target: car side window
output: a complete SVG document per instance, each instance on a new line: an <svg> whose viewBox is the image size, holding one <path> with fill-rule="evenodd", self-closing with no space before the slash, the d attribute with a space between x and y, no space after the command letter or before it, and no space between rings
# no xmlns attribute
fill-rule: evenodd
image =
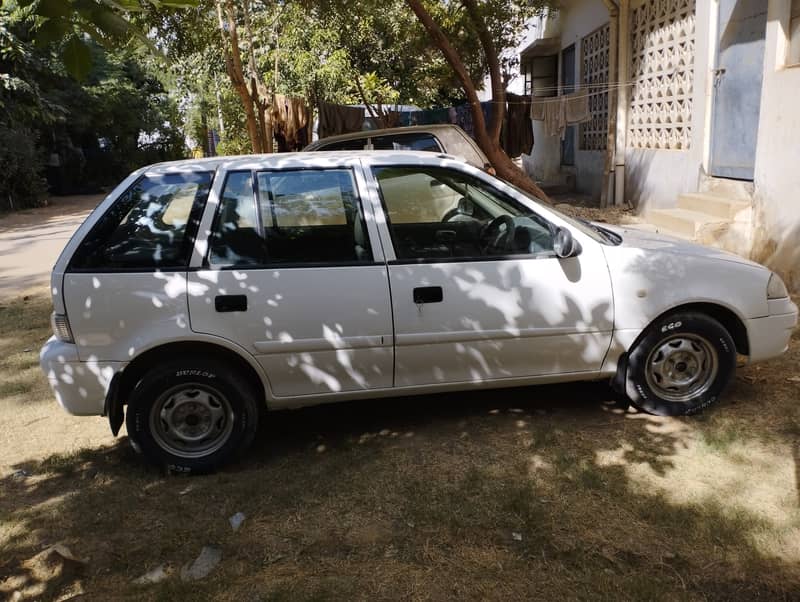
<svg viewBox="0 0 800 602"><path fill-rule="evenodd" d="M416 166L412 167L383 167L374 170L398 260L435 260L452 258L473 259L519 255L542 257L554 257L553 246L554 228L545 220L521 204L468 174L445 168Z"/></svg>
<svg viewBox="0 0 800 602"><path fill-rule="evenodd" d="M187 267L200 219L210 188L213 174L204 172L142 176L124 193L100 219L81 243L70 261L69 270L149 269Z"/></svg>
<svg viewBox="0 0 800 602"><path fill-rule="evenodd" d="M256 174L255 196L251 172L236 172L228 174L211 238L209 261L212 265L231 266L267 266L288 264L303 265L313 264L330 265L371 262L373 257L352 172L348 169L299 170L260 172Z"/></svg>

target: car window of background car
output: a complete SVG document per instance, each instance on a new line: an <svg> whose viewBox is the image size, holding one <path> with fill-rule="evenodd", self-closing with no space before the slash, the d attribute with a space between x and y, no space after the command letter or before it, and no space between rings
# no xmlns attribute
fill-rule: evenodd
<svg viewBox="0 0 800 602"><path fill-rule="evenodd" d="M543 219L512 199L505 197L473 177L457 171L441 168L413 167L386 167L374 169L398 259L426 259L444 257L481 257L514 254L551 255L553 247L552 227ZM505 244L502 249L496 244L499 239ZM492 232L486 232L492 223ZM506 246L506 237L511 237Z"/></svg>
<svg viewBox="0 0 800 602"><path fill-rule="evenodd" d="M367 144L367 137L359 138L338 141L323 145L318 148L317 151L329 151L352 150L363 150Z"/></svg>
<svg viewBox="0 0 800 602"><path fill-rule="evenodd" d="M414 150L430 152L442 152L442 146L434 136L430 134L420 133L422 134L406 134L388 135L371 138L372 146L373 150Z"/></svg>
<svg viewBox="0 0 800 602"><path fill-rule="evenodd" d="M261 172L257 174L258 203L254 206L255 200L250 182L240 181L238 174L231 174L224 187L217 220L213 229L209 262L214 265L251 266L269 266L291 264L337 265L372 261L372 255L359 200L351 171L343 169ZM253 217L247 217L251 207L258 207Z"/></svg>
<svg viewBox="0 0 800 602"><path fill-rule="evenodd" d="M143 176L118 198L85 238L70 262L70 269L81 270L91 269L183 267L187 265L197 225L210 189L213 174L202 172Z"/></svg>

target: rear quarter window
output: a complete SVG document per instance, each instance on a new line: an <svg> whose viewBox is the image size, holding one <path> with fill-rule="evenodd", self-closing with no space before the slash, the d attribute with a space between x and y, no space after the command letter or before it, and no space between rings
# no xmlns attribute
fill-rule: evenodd
<svg viewBox="0 0 800 602"><path fill-rule="evenodd" d="M144 175L121 195L95 225L79 246L71 260L69 269L76 271L99 271L187 267L201 216L214 174L206 172L190 173L153 175Z"/></svg>

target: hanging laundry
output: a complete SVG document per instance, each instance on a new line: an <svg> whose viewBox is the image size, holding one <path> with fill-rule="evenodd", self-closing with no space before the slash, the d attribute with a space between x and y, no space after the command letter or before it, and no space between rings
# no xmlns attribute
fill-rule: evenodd
<svg viewBox="0 0 800 602"><path fill-rule="evenodd" d="M341 134L361 131L364 123L364 109L357 107L351 107L320 102L319 107L319 134L320 138Z"/></svg>
<svg viewBox="0 0 800 602"><path fill-rule="evenodd" d="M544 121L545 117L545 109L547 102L547 98L536 97L532 99L530 110L530 119L537 121Z"/></svg>
<svg viewBox="0 0 800 602"><path fill-rule="evenodd" d="M505 142L504 149L510 158L517 157L523 154L529 154L534 143L532 129L529 117L531 96L522 96L507 92L506 97L508 104L506 117L505 132Z"/></svg>
<svg viewBox="0 0 800 602"><path fill-rule="evenodd" d="M566 120L565 103L563 97L560 97L545 103L544 118L544 125L545 133L549 136L558 136L563 140L566 128Z"/></svg>
<svg viewBox="0 0 800 602"><path fill-rule="evenodd" d="M589 98L590 94L585 91L579 91L556 97L533 99L530 110L530 120L544 121L544 131L549 136L558 136L563 140L567 125L577 125L591 120L592 116L589 104Z"/></svg>
<svg viewBox="0 0 800 602"><path fill-rule="evenodd" d="M274 134L279 143L279 152L295 150L301 147L301 139L308 136L300 136L300 131L307 127L308 117L305 98L299 97L292 97L279 94L273 96L273 102L269 112Z"/></svg>
<svg viewBox="0 0 800 602"><path fill-rule="evenodd" d="M564 97L566 105L565 108L567 124L574 125L590 121L592 117L589 105L589 93L582 91L578 91Z"/></svg>

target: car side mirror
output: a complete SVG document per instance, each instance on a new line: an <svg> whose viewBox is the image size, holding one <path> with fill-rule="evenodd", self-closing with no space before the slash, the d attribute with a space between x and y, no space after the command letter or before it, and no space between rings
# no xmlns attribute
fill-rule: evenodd
<svg viewBox="0 0 800 602"><path fill-rule="evenodd" d="M461 197L458 202L457 207L459 214L472 217L475 212L475 207L473 203L465 197Z"/></svg>
<svg viewBox="0 0 800 602"><path fill-rule="evenodd" d="M582 249L579 242L574 239L570 230L563 228L558 228L554 238L553 248L557 257L562 259L572 257L579 255Z"/></svg>

